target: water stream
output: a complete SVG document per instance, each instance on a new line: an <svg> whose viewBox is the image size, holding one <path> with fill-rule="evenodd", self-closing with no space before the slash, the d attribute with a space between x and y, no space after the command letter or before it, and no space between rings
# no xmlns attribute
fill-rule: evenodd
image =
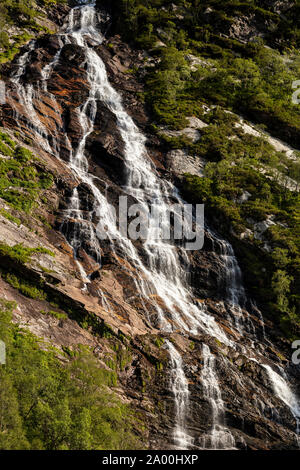
<svg viewBox="0 0 300 470"><path fill-rule="evenodd" d="M188 382L184 374L182 357L169 340L164 341L170 354L171 364L170 384L174 397L176 416L175 414L174 442L176 448L183 450L191 448L193 444L193 438L187 434L186 427L186 415L189 405L189 393Z"/></svg>
<svg viewBox="0 0 300 470"><path fill-rule="evenodd" d="M159 239L153 239L151 230L144 245L145 262L130 239L117 229L106 195L99 190L96 177L89 172L89 166L85 151L87 140L93 131L99 101L106 105L114 115L125 146L124 151L127 179L123 192L134 197L146 210L150 204L155 204L162 219L175 199L178 204L183 204L175 187L170 183L161 179L147 154L144 137L124 108L121 97L109 82L105 65L93 47L101 44L104 38L97 28L101 19L93 4L84 4L71 10L59 36L60 49L49 64L43 68L40 86L36 89L23 83L22 79L35 43L30 44L29 50L20 58L12 79L19 97L20 104L27 109L28 121L37 134L42 147L59 157L59 143L56 135L48 135L45 127L40 121L33 105L33 98L37 99L39 91L47 92L47 82L59 61L62 48L67 44L75 44L85 49L85 67L90 90L86 101L77 111L82 133L78 146L73 148L68 140L67 145L70 150L69 166L78 180L88 186L94 197L94 208L88 215L82 211L78 187L73 190L68 209L64 211L61 229L68 242L72 246L85 287L89 280L78 258L84 240L89 240L89 252L101 266L101 241L93 221L97 216L107 228L107 237L110 241L112 250L118 249L136 270L134 280L137 291L142 299L163 299L164 309L160 302L153 300L157 316L157 326L165 333L179 330L185 333L205 333L234 348L238 347L207 311L204 304L194 303L192 290L188 283L187 268L181 260L188 260L183 249ZM203 364L202 379L206 398L212 409L212 432L203 438L203 447L218 449L235 448L234 438L226 427L224 407L215 366L215 359L207 346L203 344ZM171 373L171 388L175 402L174 443L179 450L193 447L193 440L186 430L186 411L189 406L189 389L181 355L170 341L165 342L170 355ZM233 319L232 325L242 334L254 328L243 313L246 296L242 283L240 269L230 244L218 239L228 285L226 302L230 305ZM284 400L289 388L283 378L286 388L273 386L276 394L291 408L291 399ZM104 297L103 304L109 307ZM56 98L50 94L54 103Z"/></svg>
<svg viewBox="0 0 300 470"><path fill-rule="evenodd" d="M203 344L202 351L203 363L203 367L201 376L204 389L204 395L211 406L212 416L212 427L210 432L201 438L201 447L205 449L209 448L212 449L235 449L235 439L227 428L225 422L225 408L220 389L215 364L216 366L216 361L215 357L211 352L209 347L205 344Z"/></svg>

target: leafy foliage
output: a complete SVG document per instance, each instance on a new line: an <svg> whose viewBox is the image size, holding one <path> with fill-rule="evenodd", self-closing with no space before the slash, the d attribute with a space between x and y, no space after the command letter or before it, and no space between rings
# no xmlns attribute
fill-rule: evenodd
<svg viewBox="0 0 300 470"><path fill-rule="evenodd" d="M0 64L12 60L17 53L19 53L21 46L26 43L33 37L33 33L40 32L50 32L47 28L39 23L38 19L42 18L45 14L42 8L49 7L58 3L66 3L68 0L20 0L16 1L10 0L1 0L0 11ZM6 31L11 26L17 27L20 33L13 36L9 35Z"/></svg>
<svg viewBox="0 0 300 470"><path fill-rule="evenodd" d="M18 218L14 216L4 209L0 209L0 214L8 220L14 223L19 226L21 225L21 220Z"/></svg>
<svg viewBox="0 0 300 470"><path fill-rule="evenodd" d="M42 190L50 188L53 183L53 177L50 173L42 171L37 167L35 159L31 152L26 148L18 146L5 133L0 133L0 153L9 158L4 158L0 156L0 197L9 203L15 209L29 213L36 206L38 198Z"/></svg>
<svg viewBox="0 0 300 470"><path fill-rule="evenodd" d="M72 450L77 449L87 450L128 449L141 448L141 443L133 429L141 425L130 408L122 403L108 387L112 385L112 373L100 368L95 358L87 348L82 348L65 367L57 358L55 349L47 349L47 345L40 342L37 337L13 324L11 318L15 304L1 300L0 317L1 326L0 339L6 343L7 355L7 365L0 368L0 449Z"/></svg>
<svg viewBox="0 0 300 470"><path fill-rule="evenodd" d="M53 252L47 248L43 247L32 248L26 247L22 244L18 244L11 246L4 243L0 241L0 255L8 256L8 257L17 261L21 263L27 263L30 259L32 255L39 253L47 254L53 257L55 256Z"/></svg>
<svg viewBox="0 0 300 470"><path fill-rule="evenodd" d="M275 214L281 225L273 225L265 232L268 241L273 251L266 253L262 252L265 243L252 237L243 243L232 240L241 258L241 262L248 285L269 314L278 319L287 334L292 336L296 335L300 325L300 316L295 313L300 311L299 296L300 251L299 240L299 195L286 190L281 186L273 182L271 187L267 178L255 170L247 161L240 160L233 167L231 162L222 159L221 162L208 164L206 168L206 177L202 178L186 174L185 181L185 197L195 203L204 202L209 213L213 214L214 220L218 220L218 226L227 232L227 236L232 238L231 226L237 234L246 233L247 229L252 228L248 221L250 219L261 221L265 220L268 215ZM245 190L251 195L247 201L241 202L240 198Z"/></svg>
<svg viewBox="0 0 300 470"><path fill-rule="evenodd" d="M245 2L230 0L224 1L212 0L204 3L198 0L178 0L173 2L165 0L112 0L112 11L115 18L115 29L122 32L126 40L130 40L147 49L161 60L147 80L147 92L148 100L156 120L169 124L184 125L184 116L196 114L194 102L203 99L240 111L252 118L265 123L270 129L280 131L280 127L292 128L295 141L300 129L300 117L299 106L292 105L291 96L291 85L293 81L299 79L298 74L300 57L296 47L300 47L300 37L297 25L293 25L292 17L299 9L299 3L294 1L283 17L274 11L270 3L257 1ZM258 23L264 24L264 40L279 52L266 48L264 42L258 37L247 44L224 36L241 15L254 15L253 23L255 28ZM202 65L198 65L198 70L188 73L184 59L190 53L202 58ZM294 41L295 48L291 50L291 39L292 31L295 36ZM278 41L278 33L282 37ZM162 43L163 47L156 46Z"/></svg>
<svg viewBox="0 0 300 470"><path fill-rule="evenodd" d="M42 311L40 312L44 315L48 315L53 317L59 320L64 320L68 318L66 314L64 313L59 312L51 310L47 311Z"/></svg>

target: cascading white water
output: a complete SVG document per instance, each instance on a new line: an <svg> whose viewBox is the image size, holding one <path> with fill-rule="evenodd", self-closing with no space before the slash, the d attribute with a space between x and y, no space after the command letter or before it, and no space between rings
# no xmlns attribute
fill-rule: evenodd
<svg viewBox="0 0 300 470"><path fill-rule="evenodd" d="M233 324L239 332L241 334L252 333L256 336L255 328L249 316L248 312L242 310L244 307L247 299L242 280L242 273L232 247L227 241L218 238L216 240L221 252L220 257L224 264L226 286L227 288L227 296L226 300L229 306L229 311L233 319ZM231 316L228 320L232 321Z"/></svg>
<svg viewBox="0 0 300 470"><path fill-rule="evenodd" d="M145 139L123 107L121 97L109 83L104 63L92 46L101 44L103 38L97 29L97 13L93 4L72 8L65 26L59 35L61 49L65 44L75 44L85 49L85 67L90 88L88 99L77 111L82 130L82 134L78 147L73 150L69 142L70 154L70 166L77 178L88 186L94 197L95 202L93 212L87 215L81 209L79 190L75 188L71 197L68 209L64 212L65 220L62 226L62 231L74 250L75 259L84 239L89 241L90 252L99 263L101 262L101 241L93 224L94 216L99 217L107 228L107 237L111 242L112 251L116 246L136 269L136 275L133 279L141 297L147 299L151 294L163 300L165 308L153 300L161 330L170 332L176 329L191 333L204 332L229 346L236 347L210 314L206 312L205 305L195 304L191 290L186 279L186 273L181 265L178 253L182 259L186 258L185 252L161 240L153 240L151 231L144 245L147 263L143 262L133 243L116 228L115 221L106 197L97 187L97 178L89 173L89 167L85 152L87 139L93 131L98 101L104 103L116 117L120 133L125 144L124 154L127 170L127 183L124 188L124 193L130 194L145 208L154 203L158 209L158 217L167 213L172 199L182 204L175 187L159 178L146 152ZM213 416L213 431L204 446L216 448L234 448L234 441L232 435L226 428L224 420L224 407L215 370L215 361L208 347L203 345L204 366L202 376L207 399L212 406ZM171 373L173 380L172 390L175 398L176 412L174 437L177 445L183 449L193 445L185 429L185 411L188 406L188 384L183 369L182 358L172 344L168 343L172 369ZM21 85L21 79L30 56L30 51L21 57L18 69L13 78L20 101L31 110L34 129L41 137L41 146L58 156L60 147L56 141L56 135L51 136L54 142L53 149L49 149L48 139L45 128L39 120L32 103L34 91L31 86ZM230 245L225 242L222 253L230 286L227 300L237 310L238 321L236 325L242 333L241 322L241 306L245 296L238 265ZM47 93L47 81L60 58L60 50L42 72L41 89ZM85 284L89 281L79 261L78 266ZM51 94L54 103L56 98Z"/></svg>
<svg viewBox="0 0 300 470"><path fill-rule="evenodd" d="M35 97L35 91L32 84L28 84L24 85L21 83L21 79L24 74L26 66L30 57L30 53L34 50L35 42L31 41L27 52L22 55L18 60L16 69L11 78L11 82L14 83L19 98L19 102L25 112L27 119L27 124L38 136L41 147L48 152L52 153L52 150L47 139L47 131L44 125L40 121L33 104L33 101ZM15 107L14 112L16 118L16 122L19 122L20 115L18 109Z"/></svg>
<svg viewBox="0 0 300 470"><path fill-rule="evenodd" d="M172 185L161 181L150 162L145 147L145 139L123 107L120 95L115 91L109 83L104 63L95 51L87 43L91 41L95 44L99 44L104 40L96 28L96 12L94 6L88 5L71 10L65 33L65 43L70 42L85 48L86 54L86 67L90 90L89 98L78 112L83 132L83 136L77 148L71 155L70 166L79 178L89 186L95 198L96 203L95 212L102 220L103 225L108 227L107 236L112 242L112 246L117 244L141 274L139 281L139 289L146 298L150 292L163 299L167 310L172 315L172 323L167 319L158 303L155 304L162 329L170 331L175 327L194 332L201 330L217 338L224 343L231 344L223 330L218 326L213 317L207 314L204 307L194 305L189 287L184 284L185 273L181 267L175 247L162 241L147 240L144 246L149 262L149 268L143 264L136 249L131 241L116 229L107 199L101 193L95 183L95 177L88 173L88 164L85 154L85 145L88 137L94 129L94 121L97 109L97 100L103 102L116 116L120 133L125 143L124 157L127 164L128 182L124 189L128 194L133 195L140 204L148 207L148 203L156 203L161 213L167 214L170 203L170 197L178 193ZM91 234L94 239L95 250L99 252L96 248L97 244L96 234L90 222Z"/></svg>
<svg viewBox="0 0 300 470"><path fill-rule="evenodd" d="M63 46L63 42L62 38L59 37L59 44L60 48L56 54L55 55L52 61L41 70L42 83L44 91L48 92L47 86L47 82L50 77L53 70L58 63L60 58L61 50Z"/></svg>
<svg viewBox="0 0 300 470"><path fill-rule="evenodd" d="M203 344L202 350L203 362L203 367L201 375L204 391L204 395L210 403L212 412L212 428L209 434L206 435L201 438L201 447L205 449L207 448L216 449L235 449L235 439L225 425L225 409L224 404L219 386L217 375L215 369L215 358L206 344Z"/></svg>
<svg viewBox="0 0 300 470"><path fill-rule="evenodd" d="M99 296L101 297L102 303L103 308L108 312L111 312L112 310L112 309L105 295L102 291L103 290L99 289Z"/></svg>
<svg viewBox="0 0 300 470"><path fill-rule="evenodd" d="M281 369L282 376L275 372L269 365L263 364L262 365L267 372L275 393L290 409L296 421L297 427L296 431L298 436L300 431L299 427L300 421L300 406L298 402L297 398L288 385L286 381L285 373ZM298 441L300 445L300 440L298 440Z"/></svg>
<svg viewBox="0 0 300 470"><path fill-rule="evenodd" d="M181 356L170 341L166 340L165 342L166 346L170 353L171 363L171 372L170 377L171 383L170 385L174 396L176 417L175 415L174 441L176 448L183 450L191 448L193 444L193 438L186 433L186 411L189 405L189 393L188 382L184 374L182 358Z"/></svg>
<svg viewBox="0 0 300 470"><path fill-rule="evenodd" d="M242 274L232 248L230 244L224 240L219 239L218 243L221 249L221 258L224 262L226 270L227 278L227 294L228 300L233 306L244 304L246 299L245 290L242 283Z"/></svg>

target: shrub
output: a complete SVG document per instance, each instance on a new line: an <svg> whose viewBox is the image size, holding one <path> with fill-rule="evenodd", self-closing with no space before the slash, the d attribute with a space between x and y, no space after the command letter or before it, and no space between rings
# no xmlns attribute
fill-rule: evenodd
<svg viewBox="0 0 300 470"><path fill-rule="evenodd" d="M14 274L8 273L4 273L6 274L2 274L3 279L20 292L25 296L36 300L46 300L47 296L45 292L41 289L37 287L33 284L27 281L25 281L21 279Z"/></svg>
<svg viewBox="0 0 300 470"><path fill-rule="evenodd" d="M17 244L13 246L10 246L0 241L0 254L3 256L7 256L14 260L15 260L23 264L27 263L30 259L32 255L39 253L47 254L53 257L56 255L52 251L43 247L32 248L26 247L22 244Z"/></svg>
<svg viewBox="0 0 300 470"><path fill-rule="evenodd" d="M116 375L112 372L101 369L98 362L88 348L79 348L77 354L70 358L68 364L62 364L57 358L57 352L28 331L20 328L11 322L12 312L16 305L1 300L0 317L1 326L0 339L5 341L7 349L7 363L5 367L0 368L0 396L1 400L0 415L0 449L63 450L120 450L142 448L142 440L135 434L134 429L143 427L131 408L122 402L109 387L116 385Z"/></svg>
<svg viewBox="0 0 300 470"><path fill-rule="evenodd" d="M0 211L1 215L10 221L14 223L19 226L21 225L21 220L19 218L15 217L11 214L5 210L4 209L0 209Z"/></svg>
<svg viewBox="0 0 300 470"><path fill-rule="evenodd" d="M40 312L44 315L48 315L60 320L64 320L68 318L68 316L64 313L54 311L50 310L51 311L42 311Z"/></svg>
<svg viewBox="0 0 300 470"><path fill-rule="evenodd" d="M36 206L37 200L41 190L48 189L53 185L53 175L47 172L43 171L34 164L36 159L28 149L16 145L7 135L0 133L0 152L11 158L6 159L0 158L0 197L6 201L15 209L29 213Z"/></svg>

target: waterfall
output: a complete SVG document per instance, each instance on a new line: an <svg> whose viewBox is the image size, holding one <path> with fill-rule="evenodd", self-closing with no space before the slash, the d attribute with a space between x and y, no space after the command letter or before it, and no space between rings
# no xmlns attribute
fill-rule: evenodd
<svg viewBox="0 0 300 470"><path fill-rule="evenodd" d="M86 102L76 110L82 133L78 146L74 148L67 142L70 149L69 166L78 181L87 185L94 197L94 208L87 214L81 208L80 191L74 187L68 207L63 213L62 232L73 249L76 262L84 284L84 289L88 288L89 279L78 257L87 239L89 253L101 266L101 241L93 221L98 217L107 228L107 237L113 251L118 249L136 270L133 281L142 299L151 299L157 314L157 327L168 334L177 329L185 334L203 333L216 338L225 345L234 348L238 347L207 311L205 304L195 303L182 260L188 261L184 250L162 240L154 239L151 230L143 247L146 260L145 263L131 240L117 229L106 194L102 194L97 185L97 178L89 172L89 166L85 151L86 143L94 128L98 101L103 102L115 116L120 134L125 145L124 151L127 179L122 192L131 196L145 208L154 203L157 209L156 216L163 217L174 200L182 205L177 189L170 183L161 179L147 154L146 140L124 108L121 97L110 85L104 63L92 47L102 44L103 36L97 29L98 15L94 6L83 1L82 6L72 8L64 26L58 36L61 49L55 55L52 61L43 69L40 87L35 91L31 85L23 85L21 81L35 43L30 44L29 50L20 59L12 79L22 107L27 108L28 123L36 133L41 147L59 157L59 145L56 134L49 136L44 126L40 121L33 104L40 91L47 92L47 83L55 66L59 63L61 50L67 44L79 45L85 51L85 68L89 85L89 95ZM203 344L203 361L202 380L206 399L212 408L212 432L203 438L203 447L230 449L235 448L234 439L225 424L224 405L215 368L215 359L207 346ZM174 439L176 446L184 449L193 447L193 440L188 434L186 428L186 411L189 406L189 387L184 372L182 357L172 343L167 340L166 344L170 356L171 372L171 389L174 395L175 411ZM231 307L235 320L233 325L243 334L244 328L242 308L245 302L245 293L241 280L241 273L231 246L226 241L215 240L219 243L227 277L228 291L226 300ZM103 294L99 291L104 307L110 309ZM163 300L164 308L160 303L156 298ZM54 104L56 98L50 94Z"/></svg>
<svg viewBox="0 0 300 470"><path fill-rule="evenodd" d="M227 299L229 303L233 306L242 306L245 304L246 296L244 287L242 283L242 274L236 258L234 254L232 246L224 240L219 239L218 243L220 247L221 254L220 256L224 263L226 273L227 289Z"/></svg>
<svg viewBox="0 0 300 470"><path fill-rule="evenodd" d="M203 362L203 367L201 376L204 389L204 395L210 404L212 412L212 428L210 433L202 437L200 441L202 448L219 449L235 449L235 441L232 435L225 425L225 410L215 368L215 358L206 344L203 344L202 348Z"/></svg>
<svg viewBox="0 0 300 470"><path fill-rule="evenodd" d="M19 103L24 111L27 118L27 126L32 130L33 130L39 139L39 143L43 149L50 153L53 153L48 141L48 134L45 126L41 123L34 107L34 101L37 97L32 84L22 84L21 80L25 72L26 67L29 61L31 52L34 50L35 42L31 41L28 47L28 51L19 58L16 65L16 69L11 78L11 82L15 85L19 100ZM14 111L16 122L20 123L20 116L19 111L15 106ZM19 123L20 131L21 129L20 125Z"/></svg>
<svg viewBox="0 0 300 470"><path fill-rule="evenodd" d="M207 314L204 306L196 306L193 301L191 290L185 281L186 275L180 264L177 248L161 240L154 242L149 238L144 245L148 263L144 264L131 240L124 236L115 226L107 199L96 186L96 178L88 172L88 163L85 154L86 139L93 132L98 99L102 101L116 116L120 133L125 144L124 156L127 168L127 183L123 189L125 193L133 196L145 208L153 201L163 215L168 213L171 198L176 197L178 191L169 183L161 181L149 159L145 146L145 139L123 107L121 97L110 85L103 61L88 43L87 38L95 44L101 44L103 37L96 29L96 11L92 5L72 9L64 34L64 43L74 43L85 48L87 77L90 85L90 94L85 104L78 110L79 120L82 126L83 136L76 150L71 153L70 166L78 178L90 188L96 201L93 214L88 221L80 219L81 224L89 231L95 256L100 260L100 246L95 228L92 223L93 215L97 215L108 228L107 235L113 247L118 246L139 273L138 287L142 295L147 297L150 292L164 300L171 322L166 316L159 303L155 304L161 329L171 331L178 328L195 333L202 330L226 344L231 344L224 332L218 325L212 316ZM71 207L65 212L66 219L62 230L76 252L81 242L79 237L68 238L68 222L75 209ZM76 200L75 189L71 200Z"/></svg>
<svg viewBox="0 0 300 470"><path fill-rule="evenodd" d="M296 425L297 425L296 429L297 435L299 435L300 413L300 406L297 398L288 385L286 381L285 373L281 369L281 376L276 372L268 365L262 364L266 371L272 384L275 394L288 406L296 421ZM298 439L299 445L300 443L299 437Z"/></svg>
<svg viewBox="0 0 300 470"><path fill-rule="evenodd" d="M176 449L183 450L191 448L193 444L193 438L186 433L186 411L189 405L189 395L188 382L185 376L183 369L182 357L170 341L166 340L165 343L170 353L171 363L171 372L170 377L171 381L170 385L174 396L175 408L176 416L175 416L174 439Z"/></svg>
<svg viewBox="0 0 300 470"><path fill-rule="evenodd" d="M257 334L254 325L250 318L249 314L246 310L242 310L245 306L247 298L242 279L242 273L232 247L226 240L222 240L214 234L216 240L220 251L220 257L223 262L224 268L227 292L226 301L228 305L230 323L233 318L233 326L243 335L247 333L252 333L256 338Z"/></svg>

